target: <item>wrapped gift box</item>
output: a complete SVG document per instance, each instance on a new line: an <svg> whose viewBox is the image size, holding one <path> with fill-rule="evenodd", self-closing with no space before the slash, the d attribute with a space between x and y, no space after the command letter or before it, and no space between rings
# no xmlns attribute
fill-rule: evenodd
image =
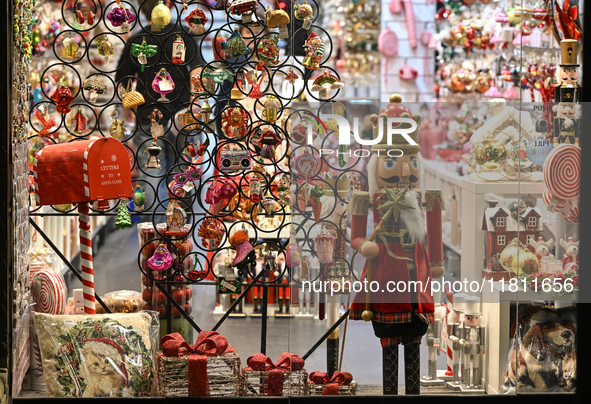
<svg viewBox="0 0 591 404"><path fill-rule="evenodd" d="M352 375L347 372L335 372L330 379L326 372L315 371L310 374L310 381L308 385L308 391L311 396L332 395L355 395L356 393L357 383L352 380Z"/></svg>
<svg viewBox="0 0 591 404"><path fill-rule="evenodd" d="M243 370L243 385L242 396L304 396L308 394L307 383L308 375L304 368L304 360L296 355L288 353L283 353L275 365L271 359L262 354L254 355L248 358L247 363L249 367Z"/></svg>
<svg viewBox="0 0 591 404"><path fill-rule="evenodd" d="M195 345L189 345L179 333L170 334L164 337L161 342L163 353L159 355L159 374L160 394L165 397L183 397L194 396L218 397L239 396L241 391L241 364L239 355L232 347L228 346L227 341L224 337L215 332L201 331Z"/></svg>

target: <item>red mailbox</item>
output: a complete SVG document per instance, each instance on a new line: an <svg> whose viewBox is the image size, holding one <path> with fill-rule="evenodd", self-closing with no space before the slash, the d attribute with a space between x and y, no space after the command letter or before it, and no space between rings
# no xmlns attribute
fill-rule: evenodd
<svg viewBox="0 0 591 404"><path fill-rule="evenodd" d="M129 156L127 150L123 144L114 138L100 138L91 140L72 142L44 147L37 155L34 164L35 187L37 203L41 205L49 205L95 201L102 200L128 198L132 196L132 190Z"/></svg>
<svg viewBox="0 0 591 404"><path fill-rule="evenodd" d="M80 260L81 264L85 314L95 314L95 297L92 252L92 241L88 202L103 200L128 198L132 196L132 189L129 156L125 147L118 140L111 138L100 138L91 140L74 142L44 147L38 154L34 162L34 170L36 199L39 205L48 205L76 203L79 215Z"/></svg>

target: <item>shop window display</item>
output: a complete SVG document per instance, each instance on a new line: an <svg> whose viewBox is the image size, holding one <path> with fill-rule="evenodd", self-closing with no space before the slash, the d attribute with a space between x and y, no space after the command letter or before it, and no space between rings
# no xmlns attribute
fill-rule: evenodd
<svg viewBox="0 0 591 404"><path fill-rule="evenodd" d="M579 283L579 209L582 149L582 1L509 2L332 1L320 1L50 0L14 0L14 20L13 165L14 281L12 395L63 397L203 397L359 395L508 395L547 392L570 394L577 391L577 303ZM424 9L432 11L432 22L425 22ZM421 83L433 79L433 92Z"/></svg>

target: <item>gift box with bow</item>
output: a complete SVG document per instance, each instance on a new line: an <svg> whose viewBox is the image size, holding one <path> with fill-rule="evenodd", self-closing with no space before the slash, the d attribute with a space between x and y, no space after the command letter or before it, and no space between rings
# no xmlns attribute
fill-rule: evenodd
<svg viewBox="0 0 591 404"><path fill-rule="evenodd" d="M241 388L241 364L239 356L233 347L229 346L226 338L214 331L202 331L199 335L195 344L191 345L178 333L168 334L161 339L162 352L158 357L161 395L167 397L214 397L239 396Z"/></svg>
<svg viewBox="0 0 591 404"><path fill-rule="evenodd" d="M297 355L289 353L283 353L275 364L267 355L261 353L248 357L247 362L248 367L243 370L243 396L300 396L307 395L307 381L308 375L304 368L304 360Z"/></svg>
<svg viewBox="0 0 591 404"><path fill-rule="evenodd" d="M355 395L356 393L357 382L353 381L352 375L347 372L335 372L332 377L328 377L328 373L319 371L314 371L309 376L310 381L308 386L309 394L313 396L328 395Z"/></svg>

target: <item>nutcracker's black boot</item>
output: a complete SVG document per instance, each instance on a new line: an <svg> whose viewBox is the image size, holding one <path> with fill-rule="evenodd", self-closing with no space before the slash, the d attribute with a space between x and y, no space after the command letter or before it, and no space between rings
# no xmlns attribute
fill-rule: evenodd
<svg viewBox="0 0 591 404"><path fill-rule="evenodd" d="M382 348L383 352L383 395L398 395L398 345L393 346L385 346Z"/></svg>
<svg viewBox="0 0 591 404"><path fill-rule="evenodd" d="M420 394L420 342L413 342L404 345L405 367L405 395L416 395Z"/></svg>

